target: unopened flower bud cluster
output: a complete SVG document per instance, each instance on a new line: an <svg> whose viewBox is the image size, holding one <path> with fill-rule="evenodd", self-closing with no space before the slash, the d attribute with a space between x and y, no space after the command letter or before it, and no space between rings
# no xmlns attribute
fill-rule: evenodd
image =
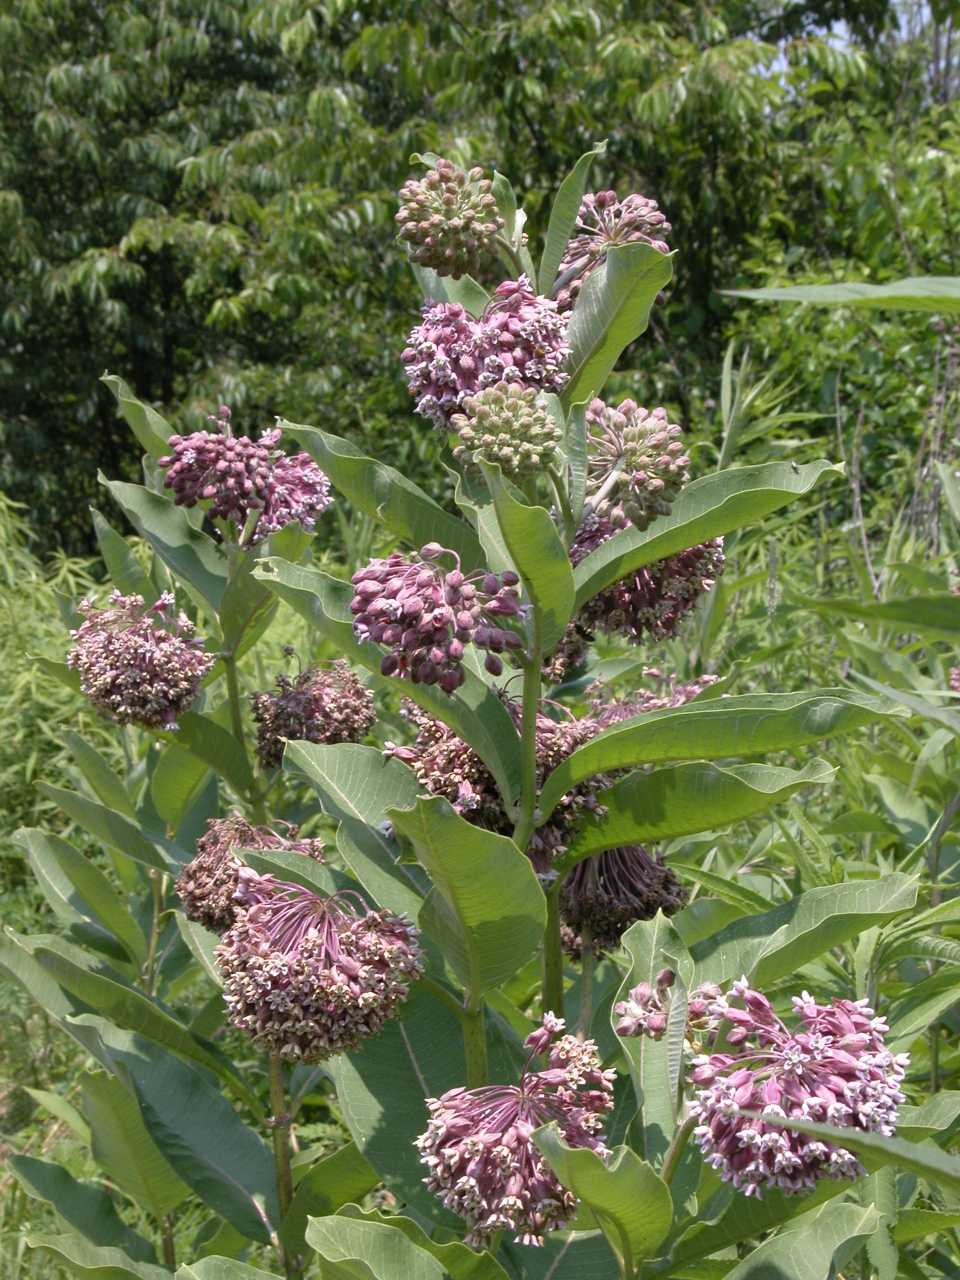
<svg viewBox="0 0 960 1280"><path fill-rule="evenodd" d="M556 299L562 309L571 309L587 277L603 263L610 247L637 242L647 243L661 253L669 254L669 246L664 237L670 233L671 225L654 200L639 194L631 194L620 201L613 190L585 194L580 205L574 233L567 245L559 266Z"/></svg>
<svg viewBox="0 0 960 1280"><path fill-rule="evenodd" d="M615 948L626 929L639 920L653 919L659 911L671 916L684 905L688 895L678 878L659 856L652 855L638 844L608 850L581 860L565 877L559 896L565 949L577 959L581 954L583 929L589 929L594 949L597 953Z"/></svg>
<svg viewBox="0 0 960 1280"><path fill-rule="evenodd" d="M276 677L277 691L264 691L251 694L253 715L257 725L257 754L262 768L275 768L281 764L285 742L298 740L330 745L348 742L360 742L377 720L373 694L354 676L347 662L341 659L334 662L331 668L311 667L293 679L283 674Z"/></svg>
<svg viewBox="0 0 960 1280"><path fill-rule="evenodd" d="M499 465L507 475L523 475L549 467L554 463L562 440L562 430L553 418L537 401L538 392L533 388L526 388L517 383L501 383L465 398L462 413L452 415L450 427L459 437L459 444L453 451L458 460Z"/></svg>
<svg viewBox="0 0 960 1280"><path fill-rule="evenodd" d="M466 172L446 159L441 159L424 177L407 181L400 190L401 206L396 216L401 238L407 243L409 255L414 262L434 270L440 275L458 278L466 274L478 275L495 254L497 236L504 224L498 211L490 180L483 176L483 170L477 167Z"/></svg>
<svg viewBox="0 0 960 1280"><path fill-rule="evenodd" d="M628 398L614 408L595 398L591 403L586 414L590 429L590 472L593 509L600 517L610 517L619 524L619 512L638 529L645 529L656 517L669 514L672 502L688 479L690 462L681 440L682 430L678 425L669 423L666 410L661 407L649 411Z"/></svg>

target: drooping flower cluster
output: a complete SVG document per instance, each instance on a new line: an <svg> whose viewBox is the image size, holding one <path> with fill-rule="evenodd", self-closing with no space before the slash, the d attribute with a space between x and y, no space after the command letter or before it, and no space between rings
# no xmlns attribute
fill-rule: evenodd
<svg viewBox="0 0 960 1280"><path fill-rule="evenodd" d="M285 741L300 740L329 745L360 741L372 727L376 719L373 694L360 683L344 660L336 660L330 669L311 667L293 679L283 674L276 677L277 691L262 691L251 695L253 715L257 725L257 755L263 769L278 767L281 763Z"/></svg>
<svg viewBox="0 0 960 1280"><path fill-rule="evenodd" d="M651 855L638 844L608 850L582 860L565 876L560 895L560 906L564 947L575 959L580 957L583 945L582 930L589 929L594 950L599 953L616 947L625 930L636 921L651 919L660 911L671 916L686 903L687 892L674 873L659 856Z"/></svg>
<svg viewBox="0 0 960 1280"><path fill-rule="evenodd" d="M671 225L654 200L638 194L630 194L621 201L610 190L584 194L579 210L574 234L568 243L558 269L559 288L555 296L561 308L568 309L572 306L585 280L604 260L609 249L614 246L635 242L647 243L662 253L669 253L669 246L664 238L671 230Z"/></svg>
<svg viewBox="0 0 960 1280"><path fill-rule="evenodd" d="M486 650L485 666L493 675L502 672L501 653L521 650L523 642L518 634L497 624L502 619L518 619L522 609L515 587L519 580L515 573L477 573L468 578L460 571L458 555L434 543L422 547L418 556L409 558L395 552L385 559L375 559L352 576L355 592L351 605L357 639L387 646L390 651L381 661L381 674L409 678L413 683L436 684L447 693L453 693L466 679L462 661L466 644ZM444 556L454 559L456 567L445 571L438 562Z"/></svg>
<svg viewBox="0 0 960 1280"><path fill-rule="evenodd" d="M665 1003L666 992L674 985L675 975L671 969L664 969L657 975L654 986L646 982L641 982L629 991L627 999L614 1004L614 1012L619 1020L614 1027L620 1037L646 1036L654 1041L662 1038L667 1026L668 1010Z"/></svg>
<svg viewBox="0 0 960 1280"><path fill-rule="evenodd" d="M792 1000L799 1025L792 1030L778 1017L767 999L742 979L732 985L730 997L718 997L708 1010L732 1048L695 1057L690 1079L698 1089L690 1110L699 1122L693 1134L708 1163L744 1194L759 1196L768 1188L795 1195L810 1190L821 1177L857 1178L864 1172L855 1155L843 1148L771 1123L777 1117L792 1117L889 1136L894 1135L908 1055L894 1055L883 1042L888 1026L865 1001L836 1000L821 1006L806 992Z"/></svg>
<svg viewBox="0 0 960 1280"><path fill-rule="evenodd" d="M566 321L552 300L536 295L524 274L518 280L501 283L480 319L474 319L458 303L428 303L423 310L421 323L412 330L402 355L411 394L416 398L416 411L446 431L452 417L469 395L504 382L543 391L561 391L569 376L564 368L569 352Z"/></svg>
<svg viewBox="0 0 960 1280"><path fill-rule="evenodd" d="M463 412L453 415L450 426L459 436L460 444L454 450L454 457L476 463L483 462L499 465L507 475L528 474L550 466L555 460L562 438L561 426L537 403L537 391L514 382L497 384L466 398L463 403Z"/></svg>
<svg viewBox="0 0 960 1280"><path fill-rule="evenodd" d="M614 1071L602 1071L595 1042L563 1034L564 1022L548 1013L541 1028L524 1041L531 1055L547 1053L548 1067L540 1072L525 1068L518 1086L492 1085L474 1089L456 1088L426 1102L431 1116L426 1132L415 1143L430 1174L424 1181L449 1210L463 1217L471 1227L465 1241L476 1248L484 1248L497 1231L510 1231L521 1245L542 1245L545 1232L563 1227L576 1213L577 1197L559 1182L531 1139L537 1128L554 1121L566 1145L608 1154L602 1138L603 1118L612 1108Z"/></svg>
<svg viewBox="0 0 960 1280"><path fill-rule="evenodd" d="M172 452L157 461L166 472L164 486L173 490L175 504L191 507L202 501L210 502L210 515L233 523L248 545L256 544L291 523L298 520L308 532L313 530L317 519L332 501L328 478L305 451L290 457L277 447L281 434L279 427L264 432L258 440L231 434L229 408L221 405L215 431L197 431L186 436L172 435L169 441ZM252 528L246 528L249 517L260 512Z"/></svg>
<svg viewBox="0 0 960 1280"><path fill-rule="evenodd" d="M719 677L712 674L703 674L689 681L682 682L674 675L665 676L658 668L643 668L642 676L657 682L658 688L635 689L630 697L622 699L609 699L599 696L592 701L591 714L599 728L606 728L616 723L655 711L677 708L694 700L706 689L717 683Z"/></svg>
<svg viewBox="0 0 960 1280"><path fill-rule="evenodd" d="M98 610L91 599L82 600L77 608L85 620L70 634L74 644L67 657L67 665L79 672L81 689L101 714L121 724L137 724L153 729L176 730L178 717L192 706L202 680L215 664L215 655L204 652L202 640L194 634L196 628L183 612L176 612L173 594L165 591L149 608L140 594L123 595L115 589L108 598L108 608Z"/></svg>
<svg viewBox="0 0 960 1280"><path fill-rule="evenodd" d="M623 516L639 529L646 529L656 517L669 514L672 503L689 478L689 460L681 440L682 430L678 425L669 423L666 411L662 406L649 411L628 398L615 407L607 406L601 399L593 399L585 417L590 428L589 495L594 513L620 524Z"/></svg>
<svg viewBox="0 0 960 1280"><path fill-rule="evenodd" d="M244 867L239 874L237 919L216 949L215 958L224 981L224 998L231 1021L264 1050L277 1053L286 1060L314 1062L358 1047L365 1038L379 1031L409 995L409 984L420 976L422 964L415 926L403 918L386 911L373 911L351 890L326 898L300 886L257 875Z"/></svg>
<svg viewBox="0 0 960 1280"><path fill-rule="evenodd" d="M395 218L412 260L421 265L433 269L440 275L458 278L465 274L478 274L495 254L497 236L504 226L492 190L492 185L478 166L466 172L446 159L439 159L435 167L422 178L408 180L400 189L401 206Z"/></svg>
<svg viewBox="0 0 960 1280"><path fill-rule="evenodd" d="M646 638L657 641L674 636L682 619L712 587L723 569L722 539L714 539L634 571L594 596L577 615L575 622L584 628L622 635L635 644ZM618 532L609 519L591 515L584 520L570 548L570 556L574 566Z"/></svg>
<svg viewBox="0 0 960 1280"><path fill-rule="evenodd" d="M174 886L187 916L213 932L222 933L234 924L238 909L236 897L242 864L233 851L237 849L260 850L277 850L302 854L318 862L323 862L324 843L319 839L299 839L297 827L284 823L285 834L263 826L254 826L238 813L227 817L210 819L205 834L197 841L197 854L183 869Z"/></svg>

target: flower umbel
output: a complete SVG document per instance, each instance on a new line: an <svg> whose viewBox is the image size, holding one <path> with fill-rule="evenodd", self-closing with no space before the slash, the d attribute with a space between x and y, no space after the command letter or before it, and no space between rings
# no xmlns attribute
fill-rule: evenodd
<svg viewBox="0 0 960 1280"><path fill-rule="evenodd" d="M459 435L460 445L454 449L454 457L478 463L482 462L499 465L508 475L527 473L552 465L560 445L562 432L558 424L537 402L537 391L533 388L525 388L516 383L499 383L468 397L463 404L463 412L453 415L450 426Z"/></svg>
<svg viewBox="0 0 960 1280"><path fill-rule="evenodd" d="M587 410L587 422L591 429L589 470L591 489L588 495L595 513L601 517L610 516L616 524L621 522L620 512L639 529L645 529L657 516L669 514L672 502L689 478L689 461L680 438L683 429L668 421L666 410L661 407L649 411L628 398L614 408L595 398Z"/></svg>
<svg viewBox="0 0 960 1280"><path fill-rule="evenodd" d="M431 1115L428 1127L416 1144L430 1175L424 1180L446 1207L466 1219L470 1227L466 1243L483 1249L497 1231L508 1230L520 1244L542 1245L545 1232L563 1227L576 1212L577 1198L559 1182L532 1141L532 1134L542 1125L555 1121L565 1143L607 1154L602 1138L603 1116L612 1109L614 1071L602 1071L595 1042L563 1034L564 1022L548 1013L541 1027L524 1042L531 1055L547 1053L549 1066L541 1071L524 1070L519 1086L494 1085L473 1089L456 1088L426 1102Z"/></svg>
<svg viewBox="0 0 960 1280"><path fill-rule="evenodd" d="M671 916L684 905L688 895L673 871L657 856L650 854L638 844L609 850L581 860L566 876L560 894L560 911L564 927L564 946L575 958L580 956L582 945L581 935L584 928L589 928L596 952L615 948L625 930L636 921L651 919L660 911Z"/></svg>
<svg viewBox="0 0 960 1280"><path fill-rule="evenodd" d="M183 612L175 613L173 593L165 592L149 608L140 594L125 596L115 590L109 595L107 609L96 609L92 600L82 600L77 609L85 617L80 627L70 632L74 644L67 657L67 665L79 672L81 689L101 714L121 724L135 723L153 729L176 730L178 717L190 708L197 695L202 680L215 663L215 655L204 652L202 640L194 635L195 628Z"/></svg>
<svg viewBox="0 0 960 1280"><path fill-rule="evenodd" d="M550 392L560 392L570 378L565 366L570 350L567 336L568 318L560 313L554 301L536 294L527 276L522 274L517 280L504 282L497 288L480 321L477 346L479 387L489 387L501 382L514 383Z"/></svg>
<svg viewBox="0 0 960 1280"><path fill-rule="evenodd" d="M466 172L446 159L441 159L423 178L408 180L400 190L401 207L394 218L400 227L400 237L407 242L410 258L420 265L434 269L440 276L451 276L456 279L466 274L478 275L495 254L497 236L505 224L498 211L490 180L484 177L482 168L476 167Z"/></svg>
<svg viewBox="0 0 960 1280"><path fill-rule="evenodd" d="M604 260L609 249L613 246L636 242L646 243L662 253L669 253L669 246L664 238L672 229L655 200L633 193L620 201L613 190L585 194L581 202L574 234L568 243L558 269L559 288L555 298L562 309L569 309L573 304L585 280Z"/></svg>
<svg viewBox="0 0 960 1280"><path fill-rule="evenodd" d="M847 1150L770 1123L771 1117L794 1117L891 1137L894 1133L908 1055L894 1055L885 1045L886 1022L864 1001L836 1000L823 1007L806 992L792 1000L799 1026L789 1030L763 995L751 989L745 978L733 984L729 998L719 996L706 1012L724 1034L731 1051L707 1053L694 1059L690 1079L699 1088L690 1111L700 1121L693 1133L708 1163L744 1194L759 1196L769 1188L796 1195L812 1188L821 1177L857 1178L864 1172L856 1157Z"/></svg>
<svg viewBox="0 0 960 1280"><path fill-rule="evenodd" d="M416 928L404 918L385 911L370 911L357 895L348 890L326 898L300 886L257 875L244 867L239 874L237 921L224 936L214 955L224 980L224 998L231 1021L264 1049L291 1061L318 1061L359 1046L365 1038L377 1032L408 996L410 982L419 978L422 968Z"/></svg>
<svg viewBox="0 0 960 1280"><path fill-rule="evenodd" d="M619 1020L615 1027L617 1035L630 1037L643 1035L658 1041L664 1034L667 1024L667 1009L664 1002L666 993L673 985L675 978L673 971L664 968L657 976L655 986L643 981L629 991L627 999L614 1004L614 1012Z"/></svg>
<svg viewBox="0 0 960 1280"><path fill-rule="evenodd" d="M279 692L265 691L251 694L253 715L257 725L257 752L261 766L266 769L280 766L286 740L299 740L332 745L347 742L359 742L372 727L376 719L373 694L356 679L345 660L336 660L330 669L311 667L293 679L281 673L275 680Z"/></svg>

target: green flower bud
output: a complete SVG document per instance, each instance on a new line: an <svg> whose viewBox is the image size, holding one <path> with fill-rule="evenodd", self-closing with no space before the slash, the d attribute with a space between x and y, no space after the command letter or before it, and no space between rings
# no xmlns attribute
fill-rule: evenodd
<svg viewBox="0 0 960 1280"><path fill-rule="evenodd" d="M548 466L553 462L561 441L561 428L537 402L536 388L525 388L516 383L501 382L466 399L463 404L464 412L453 415L450 428L458 434L460 443L454 450L454 456L461 460L499 465L506 474L513 475Z"/></svg>
<svg viewBox="0 0 960 1280"><path fill-rule="evenodd" d="M411 259L420 265L431 268L440 275L458 278L466 274L477 275L495 254L496 237L504 225L498 211L490 180L485 178L480 167L466 172L442 158L421 180L411 179L400 190L401 206L396 216L401 238L406 241Z"/></svg>

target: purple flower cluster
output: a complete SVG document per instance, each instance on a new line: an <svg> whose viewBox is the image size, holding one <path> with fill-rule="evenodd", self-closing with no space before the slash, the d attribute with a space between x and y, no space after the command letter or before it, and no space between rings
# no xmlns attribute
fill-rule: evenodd
<svg viewBox="0 0 960 1280"><path fill-rule="evenodd" d="M159 459L157 464L166 471L164 486L173 490L175 504L191 507L208 500L210 515L233 523L248 545L258 543L296 520L307 530L312 531L320 514L329 506L331 499L328 477L305 452L290 457L276 447L282 433L278 427L264 432L258 440L231 434L229 408L221 405L216 430L170 436L171 454ZM260 513L252 529L245 529L252 513Z"/></svg>
<svg viewBox="0 0 960 1280"><path fill-rule="evenodd" d="M518 1086L492 1085L474 1089L456 1088L426 1102L431 1116L426 1130L416 1143L429 1174L424 1181L449 1209L464 1218L471 1227L465 1241L476 1248L484 1248L497 1231L510 1231L521 1245L542 1245L545 1232L563 1227L576 1214L577 1198L559 1182L532 1141L532 1134L544 1124L555 1122L566 1144L608 1154L602 1138L603 1118L612 1108L615 1071L602 1071L595 1042L563 1034L564 1022L548 1013L541 1028L524 1041L532 1055L547 1053L548 1068L532 1072L529 1061Z"/></svg>
<svg viewBox="0 0 960 1280"><path fill-rule="evenodd" d="M582 860L566 875L560 894L560 905L565 949L575 958L580 958L583 946L582 931L589 928L594 949L597 953L615 948L626 929L636 921L651 919L660 911L671 916L686 903L687 892L674 873L659 856L651 855L638 844L606 851Z"/></svg>
<svg viewBox="0 0 960 1280"><path fill-rule="evenodd" d="M707 1011L731 1050L700 1055L694 1059L690 1080L698 1089L690 1110L699 1122L693 1134L708 1164L749 1197L771 1187L790 1195L807 1192L822 1176L856 1178L864 1172L855 1156L843 1148L770 1123L775 1117L792 1117L889 1136L894 1135L908 1055L894 1055L885 1045L886 1022L864 1001L837 1000L821 1006L806 992L792 1001L800 1025L791 1030L779 1019L766 997L751 988L745 978L733 984L730 997L717 996Z"/></svg>
<svg viewBox="0 0 960 1280"><path fill-rule="evenodd" d="M619 1020L615 1025L616 1035L629 1037L644 1036L658 1041L666 1031L668 1011L665 1002L666 993L673 985L676 976L671 969L664 969L658 974L654 985L642 982L629 991L627 999L614 1004L614 1012Z"/></svg>
<svg viewBox="0 0 960 1280"><path fill-rule="evenodd" d="M318 839L298 839L298 828L286 823L285 835L264 826L254 826L237 813L227 817L210 819L205 834L197 841L197 854L183 869L175 885L187 916L213 932L222 933L234 924L238 908L236 897L242 864L233 853L234 849L275 850L299 853L323 863L324 843Z"/></svg>
<svg viewBox="0 0 960 1280"><path fill-rule="evenodd" d="M458 278L465 274L477 274L495 254L497 236L504 226L492 190L492 183L478 166L467 173L446 159L439 159L435 167L421 179L409 179L400 190L401 205L395 219L400 226L400 237L407 242L410 256L414 262L433 269L440 275Z"/></svg>
<svg viewBox="0 0 960 1280"><path fill-rule="evenodd" d="M960 667L955 667L950 669L949 674L949 685L951 692L960 693Z"/></svg>
<svg viewBox="0 0 960 1280"><path fill-rule="evenodd" d="M405 366L410 392L416 398L416 411L446 431L452 416L470 395L503 382L544 391L561 391L569 377L564 368L569 352L566 321L553 301L536 294L524 274L518 280L501 283L480 319L474 319L457 303L435 303L424 306L421 323L412 330L401 358Z"/></svg>
<svg viewBox="0 0 960 1280"><path fill-rule="evenodd" d="M277 1053L286 1060L314 1062L357 1047L395 1014L423 969L416 929L408 920L385 911L370 911L357 895L348 890L326 898L300 886L256 874L244 867L239 874L237 919L216 949L215 958L224 981L224 998L231 1021L264 1050Z"/></svg>
<svg viewBox="0 0 960 1280"><path fill-rule="evenodd" d="M115 590L110 595L106 609L96 609L92 600L82 600L78 608L85 621L70 634L74 644L67 657L67 665L79 672L81 689L101 714L121 724L135 723L152 729L176 730L178 717L192 706L203 678L215 664L215 655L204 652L202 640L194 635L195 628L183 612L175 613L173 593L165 592L149 608L139 594L125 596Z"/></svg>
<svg viewBox="0 0 960 1280"><path fill-rule="evenodd" d="M458 555L434 543L422 547L418 556L409 558L395 552L385 559L375 559L352 576L355 592L351 605L356 637L389 647L381 663L381 674L409 678L413 683L436 684L447 693L453 693L466 679L462 659L467 643L487 651L485 665L489 672L499 675L503 668L499 653L520 651L523 642L517 633L497 625L501 619L518 619L521 615L516 573L477 573L468 578L460 571ZM445 571L438 563L441 557L452 557L457 567Z"/></svg>
<svg viewBox="0 0 960 1280"><path fill-rule="evenodd" d="M557 301L562 309L571 308L587 277L603 262L609 249L614 246L635 242L647 243L662 253L669 253L669 246L664 238L672 229L655 200L633 193L620 201L614 192L609 190L583 195L573 236L569 241L559 265Z"/></svg>
<svg viewBox="0 0 960 1280"><path fill-rule="evenodd" d="M591 489L589 495L593 511L602 518L608 516L616 523L622 523L623 516L639 529L646 529L656 517L669 514L672 503L689 477L690 460L680 439L682 428L669 422L666 411L662 406L649 411L628 398L615 407L607 406L601 399L593 399L585 416L591 429L589 469Z"/></svg>
<svg viewBox="0 0 960 1280"><path fill-rule="evenodd" d="M596 724L603 729L622 721L655 711L680 707L697 698L703 691L716 683L719 677L712 674L705 674L683 683L675 675L665 676L658 668L644 668L642 675L659 683L659 688L637 690L627 699L614 699L596 698L592 703L591 714Z"/></svg>
<svg viewBox="0 0 960 1280"><path fill-rule="evenodd" d="M372 727L376 719L373 694L359 682L343 659L334 662L331 668L310 667L294 679L282 674L276 677L278 692L262 691L251 695L253 715L257 725L257 752L261 766L266 769L280 766L286 740L299 740L331 745L348 742L359 742Z"/></svg>

